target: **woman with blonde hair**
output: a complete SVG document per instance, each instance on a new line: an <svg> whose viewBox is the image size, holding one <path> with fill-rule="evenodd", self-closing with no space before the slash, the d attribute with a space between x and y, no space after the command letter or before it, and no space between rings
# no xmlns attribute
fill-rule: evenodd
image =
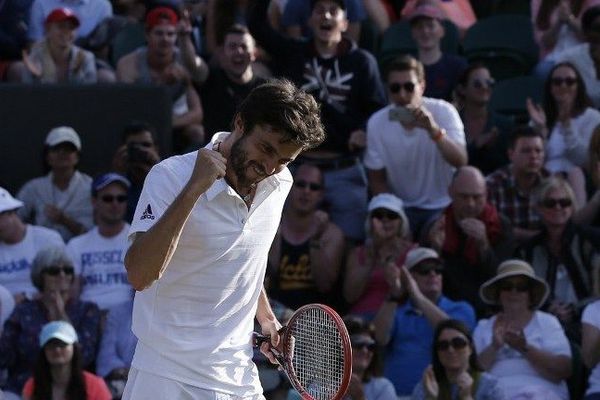
<svg viewBox="0 0 600 400"><path fill-rule="evenodd" d="M403 202L397 196L387 193L374 196L367 207L369 213L366 222L367 239L365 243L351 250L347 261L343 289L344 298L351 306L350 312L364 317L368 319L372 319L388 294L390 289L386 281L386 275L393 273L393 269L399 268L404 262L405 257L408 251L417 245L411 241L409 222L403 208Z"/></svg>
<svg viewBox="0 0 600 400"><path fill-rule="evenodd" d="M570 337L578 340L580 304L584 304L585 300L598 293L598 274L600 270L600 231L573 223L573 217L576 202L574 193L567 181L555 176L542 182L533 195L533 201L542 223L541 232L525 243L517 251L518 256L531 264L537 276L542 277L549 284L549 298L548 311L557 316L564 325Z"/></svg>

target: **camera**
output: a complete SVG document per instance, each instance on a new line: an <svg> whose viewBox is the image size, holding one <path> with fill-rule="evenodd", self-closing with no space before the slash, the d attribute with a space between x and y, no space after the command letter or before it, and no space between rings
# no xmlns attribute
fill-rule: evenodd
<svg viewBox="0 0 600 400"><path fill-rule="evenodd" d="M146 152L137 144L133 143L129 143L127 146L127 157L129 162L139 162L143 163L148 162L148 158Z"/></svg>

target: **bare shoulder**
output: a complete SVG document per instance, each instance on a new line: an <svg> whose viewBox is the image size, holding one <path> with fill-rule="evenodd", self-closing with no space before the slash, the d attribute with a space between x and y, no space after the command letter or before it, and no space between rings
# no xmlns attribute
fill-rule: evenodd
<svg viewBox="0 0 600 400"><path fill-rule="evenodd" d="M117 75L117 79L121 82L133 83L137 78L138 74L136 51L134 51L120 58L117 64L117 69L116 71Z"/></svg>

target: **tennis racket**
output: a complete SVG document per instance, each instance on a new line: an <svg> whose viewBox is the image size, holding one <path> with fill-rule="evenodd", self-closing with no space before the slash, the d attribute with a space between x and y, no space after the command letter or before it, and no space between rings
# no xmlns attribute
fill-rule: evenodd
<svg viewBox="0 0 600 400"><path fill-rule="evenodd" d="M298 309L292 316L287 325L280 329L280 344L277 348L271 347L271 351L288 377L291 384L305 400L341 400L348 388L352 372L352 352L349 336L342 319L334 310L327 306L320 304L308 304ZM253 336L253 345L257 347L270 340L269 336L262 335L255 332Z"/></svg>

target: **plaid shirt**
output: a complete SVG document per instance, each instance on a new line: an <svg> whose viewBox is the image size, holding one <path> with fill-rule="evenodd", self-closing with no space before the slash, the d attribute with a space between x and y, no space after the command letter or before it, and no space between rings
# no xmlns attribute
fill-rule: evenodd
<svg viewBox="0 0 600 400"><path fill-rule="evenodd" d="M508 165L495 171L486 178L487 184L489 201L494 205L499 212L509 220L514 227L536 230L541 229L541 221L540 217L535 210L529 195L524 193L518 188L510 165ZM550 174L544 168L537 179L537 183Z"/></svg>

